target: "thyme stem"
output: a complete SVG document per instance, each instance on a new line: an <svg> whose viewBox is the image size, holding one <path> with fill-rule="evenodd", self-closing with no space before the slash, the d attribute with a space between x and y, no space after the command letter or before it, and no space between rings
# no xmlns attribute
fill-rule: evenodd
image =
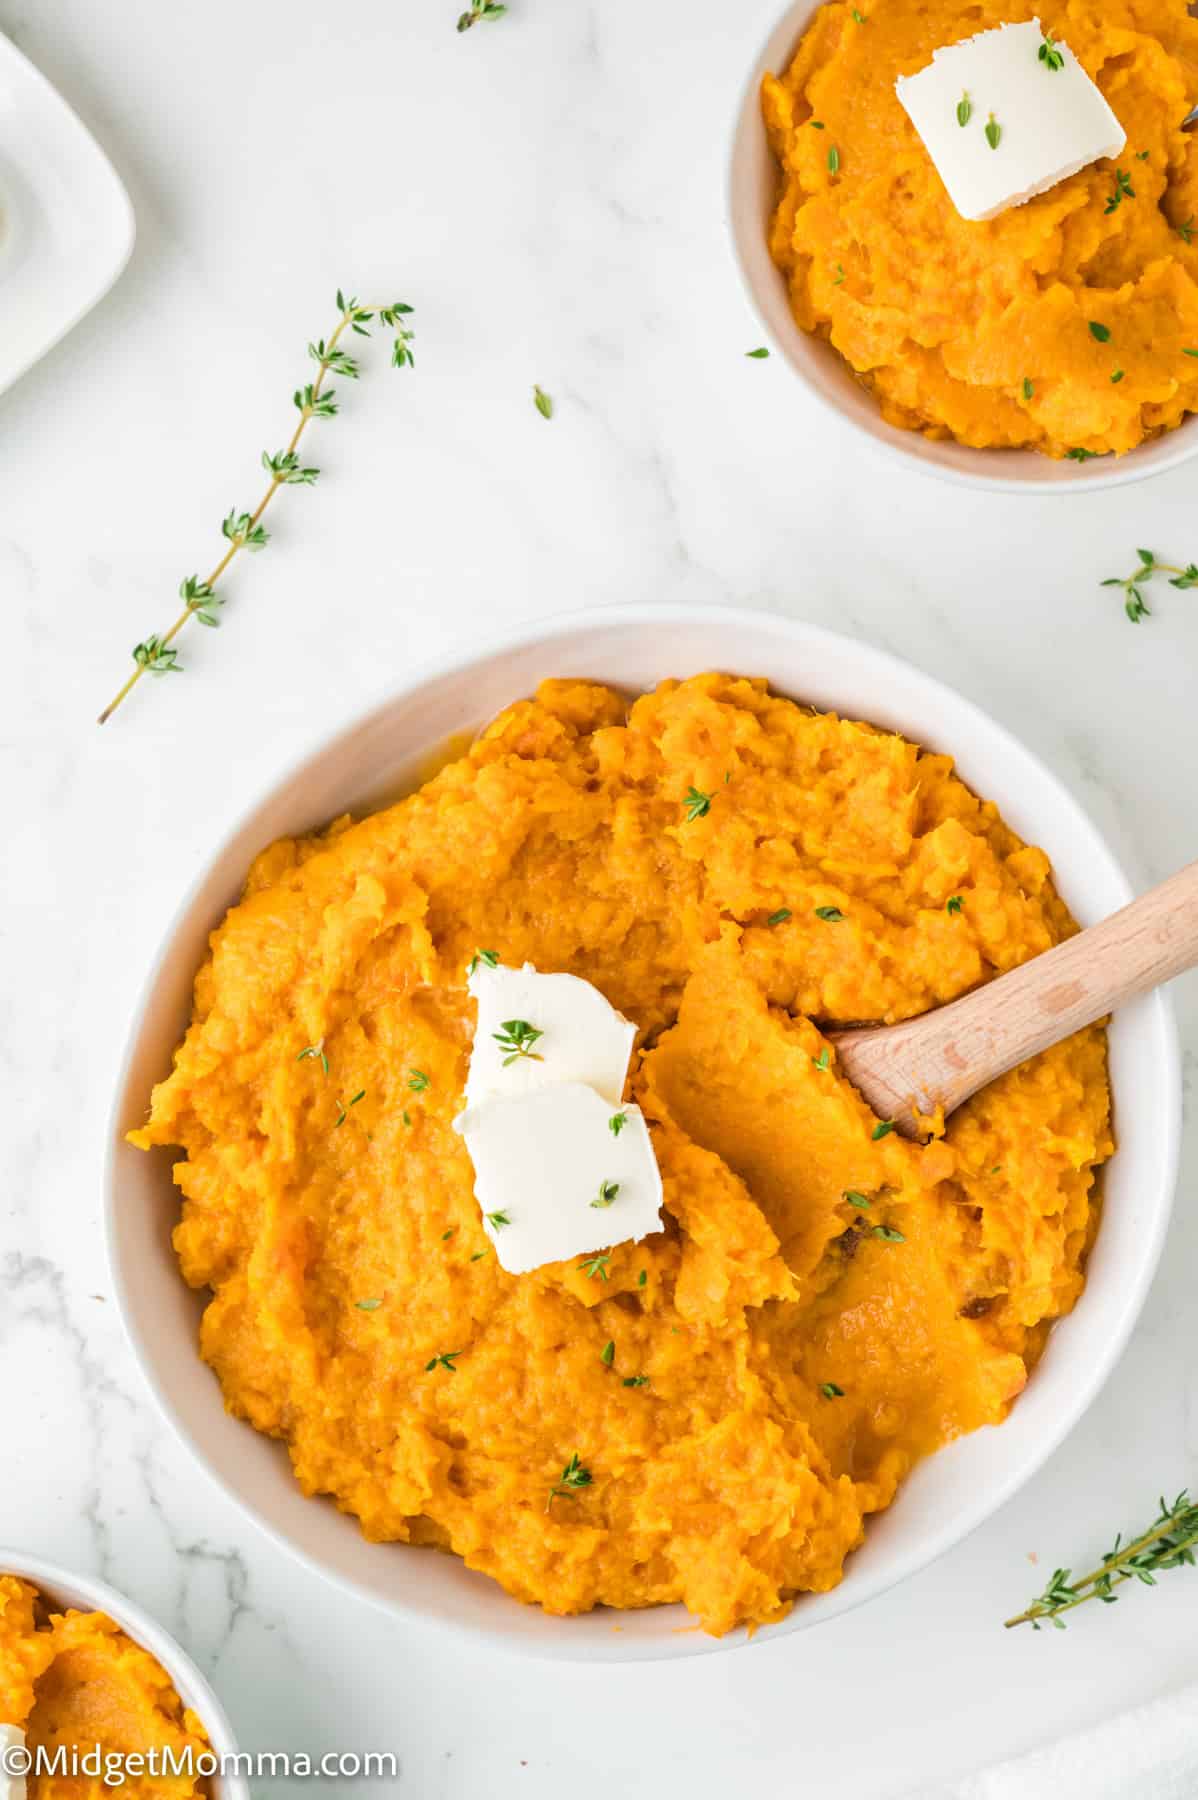
<svg viewBox="0 0 1198 1800"><path fill-rule="evenodd" d="M1007 1629L1030 1622L1037 1631L1044 1619L1063 1629L1062 1615L1087 1601L1096 1599L1110 1605L1118 1598L1112 1590L1133 1578L1146 1585L1155 1585L1155 1572L1195 1564L1194 1546L1198 1545L1198 1508L1184 1489L1171 1504L1161 1497L1158 1516L1148 1529L1125 1545L1121 1535L1094 1571L1071 1583L1069 1569L1057 1569L1045 1590L1028 1608L1004 1622Z"/></svg>
<svg viewBox="0 0 1198 1800"><path fill-rule="evenodd" d="M315 381L297 392L298 420L283 452L263 459L272 472L270 483L254 511L238 518L227 548L204 582L184 582L181 591L220 604L212 592L241 550L260 547L265 538L254 539L259 524L280 487L299 481L309 483L315 479L317 470L298 470L296 452L312 417L330 417L336 410L324 388L331 369L354 379L358 369L337 346L348 328L367 336L364 323L376 314L397 331L393 360L395 366L411 365L412 357L407 345L410 334L397 320L412 309L402 305L364 308L338 291L337 302L341 316L327 343L312 347L318 369ZM135 669L97 718L98 724L105 724L145 674L179 668L170 647L199 607L190 600L165 633L138 645L134 653ZM216 624L211 615L206 622Z"/></svg>

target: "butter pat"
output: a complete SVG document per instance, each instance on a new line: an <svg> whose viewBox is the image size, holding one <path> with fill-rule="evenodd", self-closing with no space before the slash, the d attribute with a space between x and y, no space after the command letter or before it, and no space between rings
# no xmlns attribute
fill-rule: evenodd
<svg viewBox="0 0 1198 1800"><path fill-rule="evenodd" d="M934 52L932 63L915 75L898 79L895 92L924 143L958 213L969 221L986 221L1043 193L1100 158L1117 156L1126 145L1126 134L1103 95L1064 43L1053 39L1043 59L1040 52L1046 41L1038 20L999 27Z"/></svg>
<svg viewBox="0 0 1198 1800"><path fill-rule="evenodd" d="M646 1123L639 1107L615 1106L590 1086L568 1081L468 1108L455 1122L474 1162L476 1196L499 1263L510 1273L525 1273L550 1262L581 1259L628 1240L639 1240L661 1229L662 1182Z"/></svg>
<svg viewBox="0 0 1198 1800"><path fill-rule="evenodd" d="M7 1770L8 1755L15 1750L23 1752L26 1747L26 1734L20 1726L0 1723L0 1800L26 1800L26 1774Z"/></svg>
<svg viewBox="0 0 1198 1800"><path fill-rule="evenodd" d="M468 1110L493 1097L510 1098L550 1084L581 1083L592 1087L614 1110L622 1098L636 1026L615 1010L591 983L569 974L541 974L529 963L519 970L480 962L467 981L479 1011L465 1095ZM529 1027L539 1034L534 1040L508 1030L512 1025ZM529 1053L520 1055L513 1045L523 1041Z"/></svg>

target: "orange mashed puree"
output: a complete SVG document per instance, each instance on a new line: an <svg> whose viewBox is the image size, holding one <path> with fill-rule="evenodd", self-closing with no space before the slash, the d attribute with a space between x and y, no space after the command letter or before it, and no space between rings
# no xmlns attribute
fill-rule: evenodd
<svg viewBox="0 0 1198 1800"><path fill-rule="evenodd" d="M1179 424L1198 404L1198 306L1198 135L1179 128L1198 96L1198 23L1178 0L993 0L863 0L860 8L837 0L820 8L786 74L764 78L763 111L782 174L769 248L787 280L798 325L829 340L874 395L889 423L977 447L1030 447L1054 456L1121 453ZM962 220L894 91L895 79L926 67L934 51L985 30L1034 18L1067 44L1102 90L1129 136L1120 158L1100 161L1045 194L984 224ZM1132 192L1113 205L1120 171Z"/></svg>
<svg viewBox="0 0 1198 1800"><path fill-rule="evenodd" d="M106 1759L169 1749L177 1761L188 1752L197 1759L211 1748L202 1723L181 1701L166 1673L153 1656L138 1646L106 1615L69 1610L63 1615L50 1611L34 1587L17 1577L0 1574L0 1723L23 1727L30 1752L42 1746L52 1758L60 1748L83 1756L100 1748L99 1775L30 1774L28 1800L97 1800L118 1791L137 1800L186 1800L210 1794L209 1784L201 1777L128 1773L119 1788L105 1783L102 1771L118 1767Z"/></svg>
<svg viewBox="0 0 1198 1800"><path fill-rule="evenodd" d="M925 1148L885 1134L844 1078L820 1026L904 1017L948 1000L1048 947L1073 929L1041 851L1025 847L957 777L947 756L771 695L765 683L712 674L663 686L632 704L603 687L549 680L412 796L373 816L265 850L197 976L194 1019L134 1144L183 1146L176 1248L188 1284L213 1290L200 1341L233 1412L286 1443L303 1490L333 1496L371 1539L438 1546L552 1613L683 1601L711 1633L782 1617L799 1591L831 1589L864 1528L917 1460L957 1434L1003 1419L1054 1319L1074 1305L1095 1220L1094 1167L1111 1152L1104 1031L1094 1028L1037 1058L975 1099ZM474 1016L465 971L477 949L588 978L641 1028L629 1088L648 1114L664 1181L666 1228L642 1243L616 1246L606 1279L570 1262L510 1277L488 1251L466 1152L450 1123L461 1107ZM550 1497L574 1455L591 1479Z"/></svg>

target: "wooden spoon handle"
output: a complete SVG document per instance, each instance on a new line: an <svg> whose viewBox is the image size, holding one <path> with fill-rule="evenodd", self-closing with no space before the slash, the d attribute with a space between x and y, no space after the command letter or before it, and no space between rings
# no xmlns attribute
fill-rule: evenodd
<svg viewBox="0 0 1198 1800"><path fill-rule="evenodd" d="M837 1049L846 1072L882 1117L909 1118L912 1104L925 1114L942 1105L947 1113L997 1077L1130 1000L1198 964L1198 865L1197 861L1121 911L957 1001L903 1024L836 1035Z"/></svg>

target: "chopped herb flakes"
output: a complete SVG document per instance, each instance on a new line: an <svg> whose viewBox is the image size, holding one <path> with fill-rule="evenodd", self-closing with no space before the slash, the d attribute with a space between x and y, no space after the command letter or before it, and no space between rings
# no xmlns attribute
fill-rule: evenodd
<svg viewBox="0 0 1198 1800"><path fill-rule="evenodd" d="M499 954L493 950L487 949L478 949L474 954L467 966L467 973L471 975L475 973L480 964L492 969L496 968L499 963Z"/></svg>
<svg viewBox="0 0 1198 1800"><path fill-rule="evenodd" d="M844 1397L845 1390L836 1383L829 1381L821 1384L820 1393L826 1399Z"/></svg>
<svg viewBox="0 0 1198 1800"><path fill-rule="evenodd" d="M554 412L554 405L551 397L537 385L534 385L533 394L535 407L540 416L546 420L551 420Z"/></svg>
<svg viewBox="0 0 1198 1800"><path fill-rule="evenodd" d="M501 1031L491 1034L504 1053L503 1068L521 1058L527 1058L540 1061L544 1059L532 1046L545 1034L525 1020L510 1020L501 1023Z"/></svg>
<svg viewBox="0 0 1198 1800"><path fill-rule="evenodd" d="M792 916L791 909L784 907L779 909L767 917L766 922L767 926L774 927L789 920Z"/></svg>
<svg viewBox="0 0 1198 1800"><path fill-rule="evenodd" d="M357 1310L361 1310L365 1312L371 1312L378 1309L382 1304L382 1298L372 1298L359 1301L355 1303Z"/></svg>
<svg viewBox="0 0 1198 1800"><path fill-rule="evenodd" d="M814 1067L821 1072L826 1072L830 1066L830 1052L828 1047L824 1046L821 1051L819 1056L811 1058Z"/></svg>
<svg viewBox="0 0 1198 1800"><path fill-rule="evenodd" d="M623 1386L626 1388L637 1388L648 1385L649 1377L642 1374L623 1378Z"/></svg>
<svg viewBox="0 0 1198 1800"><path fill-rule="evenodd" d="M485 1248L472 1254L469 1261L473 1262L480 1260L488 1255L488 1249Z"/></svg>
<svg viewBox="0 0 1198 1800"><path fill-rule="evenodd" d="M904 1235L895 1228L887 1225L876 1225L871 1228L872 1235L887 1242L902 1243L906 1241Z"/></svg>
<svg viewBox="0 0 1198 1800"><path fill-rule="evenodd" d="M582 1260L578 1265L578 1270L585 1273L590 1279L600 1279L605 1282L610 1279L609 1270L611 1251Z"/></svg>
<svg viewBox="0 0 1198 1800"><path fill-rule="evenodd" d="M627 1123L627 1114L624 1110L612 1115L609 1119L608 1124L613 1136L618 1137Z"/></svg>
<svg viewBox="0 0 1198 1800"><path fill-rule="evenodd" d="M455 1359L463 1353L456 1351L434 1355L425 1365L425 1372L430 1372L440 1366L452 1373L456 1372Z"/></svg>
<svg viewBox="0 0 1198 1800"><path fill-rule="evenodd" d="M967 126L972 118L973 110L972 101L968 91L964 91L956 109L956 115L959 126L963 128Z"/></svg>
<svg viewBox="0 0 1198 1800"><path fill-rule="evenodd" d="M511 1224L510 1215L504 1209L485 1214L486 1222L491 1225L493 1229L500 1229Z"/></svg>
<svg viewBox="0 0 1198 1800"><path fill-rule="evenodd" d="M620 1183L608 1180L600 1183L597 1196L589 1203L592 1208L604 1209L610 1206L619 1193Z"/></svg>
<svg viewBox="0 0 1198 1800"><path fill-rule="evenodd" d="M1109 342L1112 334L1110 328L1100 321L1092 320L1088 322L1088 328L1093 338L1098 342L1104 344Z"/></svg>
<svg viewBox="0 0 1198 1800"><path fill-rule="evenodd" d="M992 149L996 150L999 146L1002 136L1002 128L998 123L992 112L985 127L985 138Z"/></svg>
<svg viewBox="0 0 1198 1800"><path fill-rule="evenodd" d="M638 1276L638 1281L637 1285L640 1287L644 1287L647 1282L647 1270L642 1269Z"/></svg>
<svg viewBox="0 0 1198 1800"><path fill-rule="evenodd" d="M838 908L834 906L821 906L814 909L816 917L825 922L842 922L845 918L845 914Z"/></svg>
<svg viewBox="0 0 1198 1800"><path fill-rule="evenodd" d="M1111 384L1117 384L1123 381L1125 377L1125 372L1121 367L1112 372L1110 378Z"/></svg>
<svg viewBox="0 0 1198 1800"><path fill-rule="evenodd" d="M1114 213L1120 206L1125 198L1133 200L1136 196L1129 173L1122 169L1116 169L1115 176L1115 187L1107 202L1105 209L1106 216Z"/></svg>
<svg viewBox="0 0 1198 1800"><path fill-rule="evenodd" d="M1034 398L1035 392L1035 388L1033 383L1030 379L1025 377L1022 383L1022 391L1024 400L1029 401Z"/></svg>
<svg viewBox="0 0 1198 1800"><path fill-rule="evenodd" d="M760 346L745 353L745 356L749 359L760 360L769 358L770 352L768 347Z"/></svg>
<svg viewBox="0 0 1198 1800"><path fill-rule="evenodd" d="M329 1074L329 1063L327 1055L324 1049L324 1040L323 1038L315 1044L305 1047L296 1058L297 1062L312 1059L318 1059L325 1075Z"/></svg>
<svg viewBox="0 0 1198 1800"><path fill-rule="evenodd" d="M417 1093L425 1091L430 1086L430 1077L423 1071L412 1067L409 1071L407 1086L412 1092Z"/></svg>
<svg viewBox="0 0 1198 1800"><path fill-rule="evenodd" d="M843 1195L844 1201L856 1208L870 1209L873 1202L858 1190L846 1190Z"/></svg>
<svg viewBox="0 0 1198 1800"><path fill-rule="evenodd" d="M581 1464L577 1451L575 1451L563 1469L558 1481L550 1490L546 1506L548 1512L554 1498L576 1498L578 1491L591 1485L593 1478L591 1472Z"/></svg>
<svg viewBox="0 0 1198 1800"><path fill-rule="evenodd" d="M963 909L963 900L960 895L956 895L949 898L946 904L946 912L950 915L956 915L961 913Z"/></svg>
<svg viewBox="0 0 1198 1800"><path fill-rule="evenodd" d="M614 1340L608 1340L600 1354L601 1363L610 1368L614 1362L615 1348Z"/></svg>
<svg viewBox="0 0 1198 1800"><path fill-rule="evenodd" d="M881 1121L873 1128L872 1137L873 1141L879 1141L895 1131L895 1121Z"/></svg>
<svg viewBox="0 0 1198 1800"><path fill-rule="evenodd" d="M704 793L692 785L684 797L685 817L689 823L708 815L714 795Z"/></svg>
<svg viewBox="0 0 1198 1800"><path fill-rule="evenodd" d="M835 174L839 173L841 166L841 155L838 147L834 145L829 150L827 156L827 166L830 173Z"/></svg>
<svg viewBox="0 0 1198 1800"><path fill-rule="evenodd" d="M451 1227L442 1233L442 1241L444 1242L449 1240L454 1235L457 1228L455 1227Z"/></svg>
<svg viewBox="0 0 1198 1800"><path fill-rule="evenodd" d="M1058 72L1064 68L1064 57L1051 31L1045 33L1044 40L1039 48L1038 59L1049 71Z"/></svg>
<svg viewBox="0 0 1198 1800"><path fill-rule="evenodd" d="M1102 453L1092 451L1083 447L1071 447L1065 454L1066 459L1081 463L1098 458Z"/></svg>

